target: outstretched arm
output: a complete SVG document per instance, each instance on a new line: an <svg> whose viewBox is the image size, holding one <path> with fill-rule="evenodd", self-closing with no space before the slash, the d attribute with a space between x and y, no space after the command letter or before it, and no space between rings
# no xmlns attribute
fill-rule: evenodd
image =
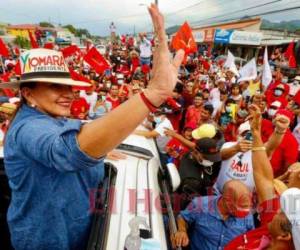
<svg viewBox="0 0 300 250"><path fill-rule="evenodd" d="M196 145L195 143L185 138L181 135L175 131L170 129L165 129L165 135L166 135L170 137L174 138L178 140L191 149L194 149Z"/></svg>
<svg viewBox="0 0 300 250"><path fill-rule="evenodd" d="M256 187L259 203L261 203L267 200L273 199L275 195L273 180L274 179L272 167L267 155L265 147L261 138L261 115L259 107L253 105L250 107L251 119L251 129L253 137L252 159L254 179ZM289 122L285 119L281 117L281 119L278 119L276 125L277 128L287 129Z"/></svg>
<svg viewBox="0 0 300 250"><path fill-rule="evenodd" d="M136 95L101 119L97 119L90 123L83 126L77 137L78 143L81 149L90 156L93 157L98 158L104 155L125 139L143 120L150 111L142 99L140 95ZM149 8L149 12L151 16L155 33L158 39L158 45L155 50L154 54L153 63L152 78L147 88L144 92L146 97L154 106L158 107L170 96L171 96L177 80L178 70L184 56L184 51L179 51L173 60L169 59L169 53L166 37L163 16L156 5L152 4ZM112 132L112 127L114 131Z"/></svg>

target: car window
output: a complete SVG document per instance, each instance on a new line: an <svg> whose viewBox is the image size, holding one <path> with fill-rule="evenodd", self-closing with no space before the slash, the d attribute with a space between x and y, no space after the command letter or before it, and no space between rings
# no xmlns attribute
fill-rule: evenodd
<svg viewBox="0 0 300 250"><path fill-rule="evenodd" d="M117 174L117 169L110 163L105 163L105 177L103 181L99 186L97 191L95 193L95 205L92 210L93 212L93 222L89 240L87 250L100 250L105 248L110 220L111 211L110 207L112 203L114 192L115 185Z"/></svg>

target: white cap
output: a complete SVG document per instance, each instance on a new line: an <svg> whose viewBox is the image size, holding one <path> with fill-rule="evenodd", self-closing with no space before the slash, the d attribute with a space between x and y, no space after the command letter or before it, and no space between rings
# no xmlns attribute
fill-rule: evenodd
<svg viewBox="0 0 300 250"><path fill-rule="evenodd" d="M9 99L9 103L15 104L16 103L20 102L21 101L20 98L16 97L13 97Z"/></svg>
<svg viewBox="0 0 300 250"><path fill-rule="evenodd" d="M223 77L222 77L218 79L217 82L226 82L226 79Z"/></svg>
<svg viewBox="0 0 300 250"><path fill-rule="evenodd" d="M300 189L298 188L289 188L285 192L284 191L280 197L280 202L282 211L283 211L289 220L292 225L292 232L294 244L296 250L300 250L300 198Z"/></svg>
<svg viewBox="0 0 300 250"><path fill-rule="evenodd" d="M247 131L250 131L251 129L249 121L247 121L243 123L239 126L238 131L239 135L240 135Z"/></svg>
<svg viewBox="0 0 300 250"><path fill-rule="evenodd" d="M270 107L271 106L279 108L281 107L281 102L278 101L273 101L275 102L271 103Z"/></svg>

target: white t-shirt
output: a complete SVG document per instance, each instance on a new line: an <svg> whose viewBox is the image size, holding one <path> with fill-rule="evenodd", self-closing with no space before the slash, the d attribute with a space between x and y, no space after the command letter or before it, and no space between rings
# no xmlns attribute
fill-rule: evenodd
<svg viewBox="0 0 300 250"><path fill-rule="evenodd" d="M220 102L220 90L217 88L213 88L210 92L210 100L213 106L215 106L215 104Z"/></svg>
<svg viewBox="0 0 300 250"><path fill-rule="evenodd" d="M85 91L83 90L84 91L80 91L80 97L86 98L85 99L90 106L89 111L89 115L92 116L93 116L94 112L94 108L96 104L97 100L97 94L98 93L94 92L90 95L87 95Z"/></svg>
<svg viewBox="0 0 300 250"><path fill-rule="evenodd" d="M252 193L255 188L253 173L252 158L252 154L251 150L244 153L238 153L232 157L227 160L222 161L222 165L216 182L214 186L214 190L218 193L222 192L224 184L228 181L233 180L238 180L242 182L249 188ZM234 146L238 142L228 142L223 145L221 150L227 148Z"/></svg>
<svg viewBox="0 0 300 250"><path fill-rule="evenodd" d="M289 84L288 84L290 88L289 93L289 95L294 96L295 96L300 89L300 84L293 85L295 84L291 83Z"/></svg>
<svg viewBox="0 0 300 250"><path fill-rule="evenodd" d="M150 41L149 41L145 38L141 41L140 48L140 57L147 58L151 57L152 53L152 49L151 48L152 46Z"/></svg>
<svg viewBox="0 0 300 250"><path fill-rule="evenodd" d="M171 138L165 135L164 133L166 128L169 129L173 130L173 127L170 121L170 120L165 117L163 121L159 124L158 124L154 130L160 135L156 138L156 139L159 152L166 154L165 148L167 144L170 140Z"/></svg>

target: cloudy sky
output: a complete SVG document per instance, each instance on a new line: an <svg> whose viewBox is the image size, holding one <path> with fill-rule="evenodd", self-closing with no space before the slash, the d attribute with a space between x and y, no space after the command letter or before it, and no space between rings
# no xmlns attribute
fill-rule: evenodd
<svg viewBox="0 0 300 250"><path fill-rule="evenodd" d="M0 11L0 22L4 22L13 24L36 23L43 21L49 21L55 24L72 24L77 27L86 28L93 34L100 35L106 35L110 32L108 28L111 21L115 22L119 33L130 33L151 30L151 25L146 6L152 1L148 0L1 0ZM248 15L253 15L270 11L274 11L286 8L300 7L300 0L188 0L159 0L159 5L166 18L166 26L168 27L173 25L180 24L187 20L193 25L201 25L240 17ZM274 21L291 20L300 19L300 8L297 9L264 16L268 20Z"/></svg>

